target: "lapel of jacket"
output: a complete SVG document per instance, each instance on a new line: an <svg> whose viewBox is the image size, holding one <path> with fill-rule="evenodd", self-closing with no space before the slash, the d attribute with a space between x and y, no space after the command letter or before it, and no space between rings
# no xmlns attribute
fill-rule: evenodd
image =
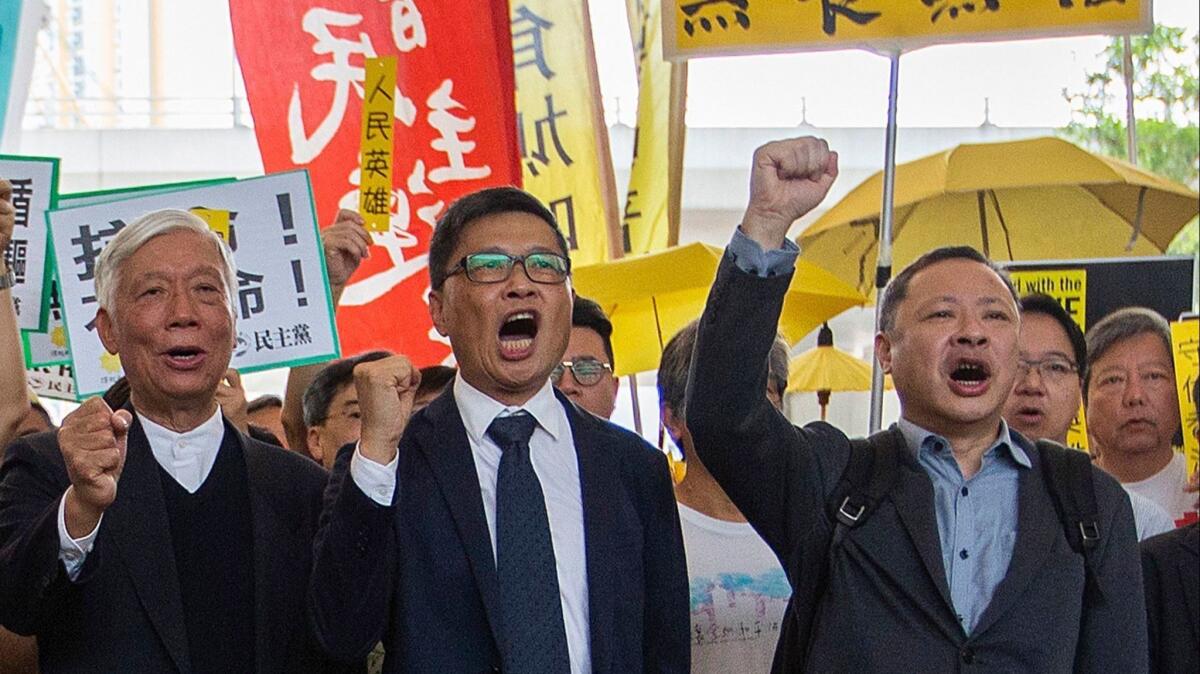
<svg viewBox="0 0 1200 674"><path fill-rule="evenodd" d="M899 475L890 493L890 497L898 515L909 535L915 549L946 607L950 609L950 615L955 615L942 556L941 543L937 525L932 484L928 476L909 452L905 438L898 426L894 425L887 431L892 434L894 445L901 454L899 464Z"/></svg>
<svg viewBox="0 0 1200 674"><path fill-rule="evenodd" d="M241 445L246 470L252 522L253 539L256 661L258 672L279 671L289 657L283 650L290 645L289 634L295 627L293 620L302 620L303 605L298 603L294 586L295 578L306 578L304 564L307 556L294 554L306 545L302 537L303 522L290 522L278 512L271 498L272 486L281 476L272 473L269 458L261 448L252 444L226 420L225 425L226 438ZM287 604L299 604L289 611Z"/></svg>
<svg viewBox="0 0 1200 674"><path fill-rule="evenodd" d="M993 624L1017 603L1023 593L1044 564L1062 527L1054 506L1044 486L1040 454L1033 445L1023 447L1031 462L1031 468L1018 468L1018 527L1011 559L1006 574L997 587L991 600L981 616L973 633L980 634Z"/></svg>
<svg viewBox="0 0 1200 674"><path fill-rule="evenodd" d="M616 528L617 515L613 507L622 488L619 479L620 467L614 459L614 452L600 443L601 436L595 431L596 422L582 413L560 393L555 389L555 395L564 407L569 420L579 468L585 542L591 658L594 672L605 672L609 670L614 603L624 580L615 576L615 567L610 555L621 547Z"/></svg>
<svg viewBox="0 0 1200 674"><path fill-rule="evenodd" d="M103 527L107 527L125 565L140 602L180 672L189 674L191 670L179 583L158 464L152 453L138 417L134 413L132 426L128 434L126 459L120 479L116 499L104 515Z"/></svg>
<svg viewBox="0 0 1200 674"><path fill-rule="evenodd" d="M425 415L414 419L412 430L414 443L424 455L440 488L456 527L478 587L493 636L499 647L499 635L503 634L499 602L499 589L495 560L484 510L477 472L465 428L455 402L452 385L427 407ZM398 490L403 490L402 477L398 481ZM400 452L404 452L406 448L402 439Z"/></svg>
<svg viewBox="0 0 1200 674"><path fill-rule="evenodd" d="M1178 579L1181 585L1188 618L1181 618L1190 621L1192 644L1200 639L1200 625L1195 622L1194 617L1200 614L1200 585L1197 581L1196 569L1198 564L1197 559L1200 555L1200 527L1193 524L1188 526L1187 531L1178 543L1181 549L1177 556L1176 569L1179 575Z"/></svg>

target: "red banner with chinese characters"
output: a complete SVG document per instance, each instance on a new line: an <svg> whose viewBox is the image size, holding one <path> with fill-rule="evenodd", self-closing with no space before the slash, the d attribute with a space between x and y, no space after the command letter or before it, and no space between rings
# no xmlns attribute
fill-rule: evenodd
<svg viewBox="0 0 1200 674"><path fill-rule="evenodd" d="M233 34L266 172L308 168L321 227L331 224L339 208L359 210L359 151L363 97L372 93L364 79L364 58L387 55L397 56L395 100L393 188L389 232L373 234L371 253L348 283L336 316L344 355L382 348L407 355L420 366L442 362L450 353L448 343L434 332L427 308L427 248L436 219L457 197L493 185L521 185L514 105L512 51L507 0L230 0Z"/></svg>

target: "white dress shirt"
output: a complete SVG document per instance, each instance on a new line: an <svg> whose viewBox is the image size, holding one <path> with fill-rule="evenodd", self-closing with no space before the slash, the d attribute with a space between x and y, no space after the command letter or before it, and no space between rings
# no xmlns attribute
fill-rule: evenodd
<svg viewBox="0 0 1200 674"><path fill-rule="evenodd" d="M137 414L153 455L160 466L190 493L195 493L207 478L213 466L224 435L224 424L219 406L213 416L194 429L183 433L177 433ZM103 515L93 530L82 538L74 539L67 532L65 520L65 507L66 493L63 494L58 511L58 529L60 544L59 557L63 562L70 580L76 579L87 555L92 549Z"/></svg>
<svg viewBox="0 0 1200 674"><path fill-rule="evenodd" d="M453 386L453 395L464 424L476 470L494 557L496 546L496 499L498 471L502 450L485 432L497 416L508 416L524 409L538 422L529 443L532 466L543 490L556 564L557 574L572 674L587 674L591 672L588 589L582 501L578 462L569 421L564 408L556 398L549 382L521 407L507 407L456 376ZM390 506L396 486L397 456L387 467L369 460L356 449L350 464L351 478L365 494L380 505Z"/></svg>

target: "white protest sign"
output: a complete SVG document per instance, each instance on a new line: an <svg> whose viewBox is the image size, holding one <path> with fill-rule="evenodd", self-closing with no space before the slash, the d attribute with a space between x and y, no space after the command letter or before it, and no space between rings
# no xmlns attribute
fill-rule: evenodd
<svg viewBox="0 0 1200 674"><path fill-rule="evenodd" d="M106 353L93 326L97 305L94 289L94 263L102 249L124 226L147 212L166 208L203 209L221 216L238 270L235 297L236 341L231 367L245 372L324 361L340 356L332 305L306 171L294 171L241 181L142 196L50 212L47 217L59 274L60 290L77 391L80 399L103 392L122 375L118 356Z"/></svg>
<svg viewBox="0 0 1200 674"><path fill-rule="evenodd" d="M47 236L44 227L44 213L54 206L59 159L8 155L0 155L0 177L6 178L12 185L11 201L15 211L15 224L12 239L3 254L14 277L13 301L18 320L18 328L25 330L42 330L46 327L43 321L43 311L46 273Z"/></svg>
<svg viewBox="0 0 1200 674"><path fill-rule="evenodd" d="M47 331L22 331L24 345L26 368L43 367L54 365L70 365L70 354L67 347L65 326L63 322L61 305L57 288L57 281L52 273L49 284L49 296L47 326Z"/></svg>
<svg viewBox="0 0 1200 674"><path fill-rule="evenodd" d="M74 384L70 366L66 365L31 368L26 370L26 376L29 387L40 397L71 401L78 400L74 394Z"/></svg>

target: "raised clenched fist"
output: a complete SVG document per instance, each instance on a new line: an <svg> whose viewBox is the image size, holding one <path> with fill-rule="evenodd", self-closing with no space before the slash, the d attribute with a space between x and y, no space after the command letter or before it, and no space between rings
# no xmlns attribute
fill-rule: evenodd
<svg viewBox="0 0 1200 674"><path fill-rule="evenodd" d="M759 243L766 250L778 249L794 221L811 211L824 199L838 173L837 154L830 151L825 140L813 137L801 137L767 143L755 150L751 172L750 199L741 226L744 234Z"/></svg>
<svg viewBox="0 0 1200 674"><path fill-rule="evenodd" d="M93 397L65 417L57 434L58 442L71 484L66 503L66 521L69 535L76 538L82 537L94 528L101 515L115 500L118 482L125 462L127 433L132 423L131 414L125 410L112 411L102 398Z"/></svg>
<svg viewBox="0 0 1200 674"><path fill-rule="evenodd" d="M396 454L399 442L412 411L415 395L420 382L420 373L404 355L397 355L382 359L358 364L353 371L361 418L360 450L364 457L381 464L388 464Z"/></svg>

